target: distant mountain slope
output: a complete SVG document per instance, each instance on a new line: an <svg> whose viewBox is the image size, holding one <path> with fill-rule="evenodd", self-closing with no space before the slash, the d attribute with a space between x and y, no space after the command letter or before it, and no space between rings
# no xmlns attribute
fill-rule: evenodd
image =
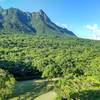
<svg viewBox="0 0 100 100"><path fill-rule="evenodd" d="M45 13L43 10L41 10L38 12L34 12L32 13L28 12L24 12L18 9L14 8L4 9L0 7L0 31L8 31L6 32L10 31L9 32L13 31L18 32L24 32L40 34L48 34L46 35L53 34L60 34L58 35L66 34L74 36L76 35L72 32L64 28L60 27L53 23Z"/></svg>

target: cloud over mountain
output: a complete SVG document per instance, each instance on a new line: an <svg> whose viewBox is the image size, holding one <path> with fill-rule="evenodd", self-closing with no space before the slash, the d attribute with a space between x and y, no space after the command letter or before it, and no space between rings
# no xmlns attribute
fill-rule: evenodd
<svg viewBox="0 0 100 100"><path fill-rule="evenodd" d="M97 24L89 25L90 24L86 25L86 28L91 32L93 32L90 34L94 34L92 36L93 39L99 40L100 38L100 29L98 25Z"/></svg>

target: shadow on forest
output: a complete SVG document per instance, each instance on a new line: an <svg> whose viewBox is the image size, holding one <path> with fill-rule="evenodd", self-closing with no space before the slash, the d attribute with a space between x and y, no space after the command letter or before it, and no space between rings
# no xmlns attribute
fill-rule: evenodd
<svg viewBox="0 0 100 100"><path fill-rule="evenodd" d="M53 86L48 87L50 86L47 85L52 83L49 82L48 84L48 81L44 81L40 80L38 81L32 80L34 81L30 80L29 81L25 81L19 82L15 85L15 89L14 89L12 97L16 97L17 95L17 99L20 100L26 100L31 99L29 100L34 100L34 98L49 91L53 89Z"/></svg>
<svg viewBox="0 0 100 100"><path fill-rule="evenodd" d="M78 93L75 93L71 95L71 98L74 98L71 100L100 100L100 90L85 90L87 91L82 91ZM62 98L62 100L63 100L63 99ZM66 100L67 100L67 99L66 98Z"/></svg>
<svg viewBox="0 0 100 100"><path fill-rule="evenodd" d="M0 68L5 69L3 70L7 70L12 74L13 74L16 79L19 80L25 80L36 79L41 77L41 73L36 67L32 66L32 64L30 62L26 63L25 62L17 61L16 62L14 61L0 60Z"/></svg>

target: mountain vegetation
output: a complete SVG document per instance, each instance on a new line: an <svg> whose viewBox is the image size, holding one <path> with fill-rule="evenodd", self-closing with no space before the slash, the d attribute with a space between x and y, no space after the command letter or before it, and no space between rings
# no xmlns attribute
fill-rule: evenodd
<svg viewBox="0 0 100 100"><path fill-rule="evenodd" d="M16 82L33 79L48 79L48 82L54 78L58 78L59 79L53 82L54 83L53 88L58 95L58 100L99 100L100 98L100 41L84 39L79 38L74 35L74 33L66 29L60 27L56 25L49 19L45 13L41 10L38 12L31 13L27 12L23 12L15 8L5 9L0 8L0 85L0 99L2 100L2 98L5 100L13 96L15 96L15 94L10 95L13 93L13 86L16 79ZM31 88L31 86L29 90L33 89ZM34 100L34 98L30 97ZM19 85L14 85L17 86Z"/></svg>
<svg viewBox="0 0 100 100"><path fill-rule="evenodd" d="M13 87L15 83L15 80L13 76L8 73L8 72L3 70L3 69L0 68L0 100L6 100L8 96L10 96L12 93Z"/></svg>
<svg viewBox="0 0 100 100"><path fill-rule="evenodd" d="M99 62L100 56L100 41L98 41L86 40L68 36L64 37L56 36L49 36L37 35L17 34L1 34L0 37L0 65L2 69L7 70L12 74L13 74L15 78L17 81L33 79L47 78L52 79L52 78L61 77L61 81L60 78L56 84L55 82L55 90L59 91L61 95L61 98L63 95L65 99L67 97L69 98L71 92L74 96L74 93L75 92L90 91L91 89L95 89L95 91L99 89L99 83L100 77L99 73L100 61ZM68 86L66 82L70 82L68 84ZM73 88L74 90L74 92L73 93Z"/></svg>
<svg viewBox="0 0 100 100"><path fill-rule="evenodd" d="M65 28L62 28L53 23L45 13L43 10L41 10L38 12L31 12L33 13L28 12L24 12L18 9L14 8L4 9L0 7L0 31L4 32L3 33L16 32L19 33L17 32L32 34L38 34L53 35L51 34L59 35L57 34L62 35L67 34L75 36L75 34L74 33L70 31Z"/></svg>

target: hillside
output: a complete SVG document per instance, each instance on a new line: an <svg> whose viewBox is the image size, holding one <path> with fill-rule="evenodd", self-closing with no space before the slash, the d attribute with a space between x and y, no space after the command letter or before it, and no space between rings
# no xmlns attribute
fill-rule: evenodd
<svg viewBox="0 0 100 100"><path fill-rule="evenodd" d="M24 12L20 10L15 8L11 8L7 9L0 8L0 100L32 100L36 99L37 100L42 100L49 98L51 100L100 100L100 41L85 39L78 38L74 33L66 29L60 27L53 23L43 10L41 10L38 12ZM48 97L51 96L50 98Z"/></svg>
<svg viewBox="0 0 100 100"><path fill-rule="evenodd" d="M37 12L31 12L33 13L28 12L24 12L18 9L14 8L4 9L0 7L0 31L1 31L5 33L17 32L18 34L18 32L23 33L21 32L25 33L38 34L53 35L67 35L65 34L75 36L75 34L74 33L70 31L65 28L60 27L53 23L50 19L45 13L43 10L41 10Z"/></svg>
<svg viewBox="0 0 100 100"><path fill-rule="evenodd" d="M18 34L2 34L1 32L0 37L0 68L1 68L8 71L15 77L16 81L22 81L20 84L24 82L21 80L38 79L46 78L51 79L55 77L62 77L55 83L54 81L55 87L53 84L53 91L57 91L56 92L60 97L71 98L82 98L89 99L91 95L92 100L98 100L99 96L99 92L100 84L99 79L100 81L100 76L99 72L100 66L100 60L99 62L100 56L100 41L94 41L90 40L80 39L76 37L66 36L48 36L38 35ZM25 91L22 91L23 93L22 98L25 98L27 95L29 99L30 98L34 99L35 96L40 96L34 91L34 85L33 88L31 85L27 84L27 80L25 83L26 87L21 86L19 90L23 90L25 88ZM45 85L40 91L39 93L46 93L44 92L45 91L47 91L42 89L46 87ZM21 97L20 93L19 95L15 95L19 93L20 92L14 93L13 94L13 95L21 98ZM42 85L37 84L37 87L35 87L36 88L38 88ZM31 94L31 91L33 91L34 94ZM85 99L78 99L80 100L84 100ZM17 91L17 86L16 89L15 91ZM97 99L95 99L96 97L97 95ZM46 84L47 83L43 84L46 85ZM28 87L32 87L32 88L30 88Z"/></svg>

